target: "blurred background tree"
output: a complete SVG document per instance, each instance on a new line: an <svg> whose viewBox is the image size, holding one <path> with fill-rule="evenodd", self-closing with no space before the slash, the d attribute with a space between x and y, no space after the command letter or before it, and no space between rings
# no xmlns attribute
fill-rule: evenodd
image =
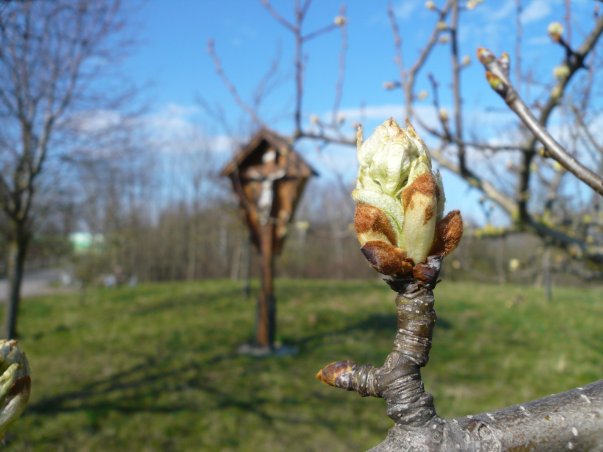
<svg viewBox="0 0 603 452"><path fill-rule="evenodd" d="M133 92L113 70L131 45L125 25L125 11L120 0L96 1L81 0L48 2L1 2L0 7L0 114L2 121L0 136L0 204L3 215L2 234L5 242L8 289L4 333L9 339L17 336L17 321L25 261L38 224L57 216L65 202L65 179L73 183L73 176L65 167L65 161L72 158L75 151L93 140L97 150L106 151L108 142L121 152L127 145L127 134L110 131L110 125L122 127L126 118L106 118L105 111L115 112L130 100ZM98 128L90 129L90 121L84 126L84 117L97 121Z"/></svg>

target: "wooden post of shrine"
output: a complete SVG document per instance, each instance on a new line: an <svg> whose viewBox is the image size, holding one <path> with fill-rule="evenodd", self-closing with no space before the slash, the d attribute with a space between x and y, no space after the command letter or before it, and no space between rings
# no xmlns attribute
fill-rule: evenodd
<svg viewBox="0 0 603 452"><path fill-rule="evenodd" d="M269 223L261 227L261 290L259 296L257 309L256 344L261 347L273 347L276 335L276 302L274 294L274 258L273 239L273 224Z"/></svg>

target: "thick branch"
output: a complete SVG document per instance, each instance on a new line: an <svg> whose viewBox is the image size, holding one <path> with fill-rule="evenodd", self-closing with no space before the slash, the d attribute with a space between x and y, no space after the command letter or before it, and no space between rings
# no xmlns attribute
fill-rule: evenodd
<svg viewBox="0 0 603 452"><path fill-rule="evenodd" d="M578 388L521 405L515 405L497 411L430 423L431 428L408 430L399 425L394 426L389 432L386 440L371 450L385 452L419 450L440 451L455 451L464 450L489 452L519 450L536 450L541 451L564 450L601 450L603 446L603 380L581 388Z"/></svg>

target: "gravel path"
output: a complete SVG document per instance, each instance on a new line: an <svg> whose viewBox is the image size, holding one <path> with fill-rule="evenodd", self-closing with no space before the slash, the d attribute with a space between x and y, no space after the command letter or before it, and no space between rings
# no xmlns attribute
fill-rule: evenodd
<svg viewBox="0 0 603 452"><path fill-rule="evenodd" d="M60 285L62 271L59 269L46 269L44 270L39 270L26 272L23 283L22 290L22 296L27 297L41 295L45 295L64 292L68 292L73 289ZM6 300L7 292L7 279L0 279L0 300Z"/></svg>

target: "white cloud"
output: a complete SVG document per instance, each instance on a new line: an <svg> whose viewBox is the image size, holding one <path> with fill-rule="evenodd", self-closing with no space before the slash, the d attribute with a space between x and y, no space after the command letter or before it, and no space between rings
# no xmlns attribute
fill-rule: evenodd
<svg viewBox="0 0 603 452"><path fill-rule="evenodd" d="M405 108L399 104L387 104L383 105L376 105L360 108L341 109L338 114L342 115L348 123L368 119L382 119L384 120L390 117L398 118L405 115Z"/></svg>
<svg viewBox="0 0 603 452"><path fill-rule="evenodd" d="M549 16L552 12L550 0L532 0L523 11L521 15L521 21L525 24L538 21Z"/></svg>
<svg viewBox="0 0 603 452"><path fill-rule="evenodd" d="M489 2L479 5L475 10L466 12L466 17L479 26L464 26L460 27L459 36L461 43L470 45L472 48L477 45L494 49L499 48L502 43L506 44L510 25L514 24L514 16L516 8L515 0L502 0L493 4Z"/></svg>
<svg viewBox="0 0 603 452"><path fill-rule="evenodd" d="M413 14L422 12L427 10L423 9L424 2L420 0L403 0L393 6L393 11L396 18L403 21L411 18ZM385 10L375 14L369 19L369 23L375 25L380 25L389 24L388 16ZM418 8L423 8L422 11Z"/></svg>
<svg viewBox="0 0 603 452"><path fill-rule="evenodd" d="M423 5L422 1L412 0L406 0L394 6L393 9L395 16L401 19L406 19L410 18L417 8L418 7Z"/></svg>
<svg viewBox="0 0 603 452"><path fill-rule="evenodd" d="M515 0L506 0L502 2L497 2L497 8L488 9L487 16L490 20L495 22L500 21L504 21L510 18L510 16L514 13L515 9ZM483 8L481 5L478 9Z"/></svg>
<svg viewBox="0 0 603 452"><path fill-rule="evenodd" d="M122 120L122 116L119 111L100 109L98 110L94 110L82 111L70 118L68 125L71 129L79 133L90 134L102 132L119 124Z"/></svg>
<svg viewBox="0 0 603 452"><path fill-rule="evenodd" d="M150 146L158 153L181 154L193 152L208 152L229 154L234 144L232 138L222 135L208 135L202 128L195 117L201 110L196 106L171 103L159 110L143 118L143 125L148 131Z"/></svg>

